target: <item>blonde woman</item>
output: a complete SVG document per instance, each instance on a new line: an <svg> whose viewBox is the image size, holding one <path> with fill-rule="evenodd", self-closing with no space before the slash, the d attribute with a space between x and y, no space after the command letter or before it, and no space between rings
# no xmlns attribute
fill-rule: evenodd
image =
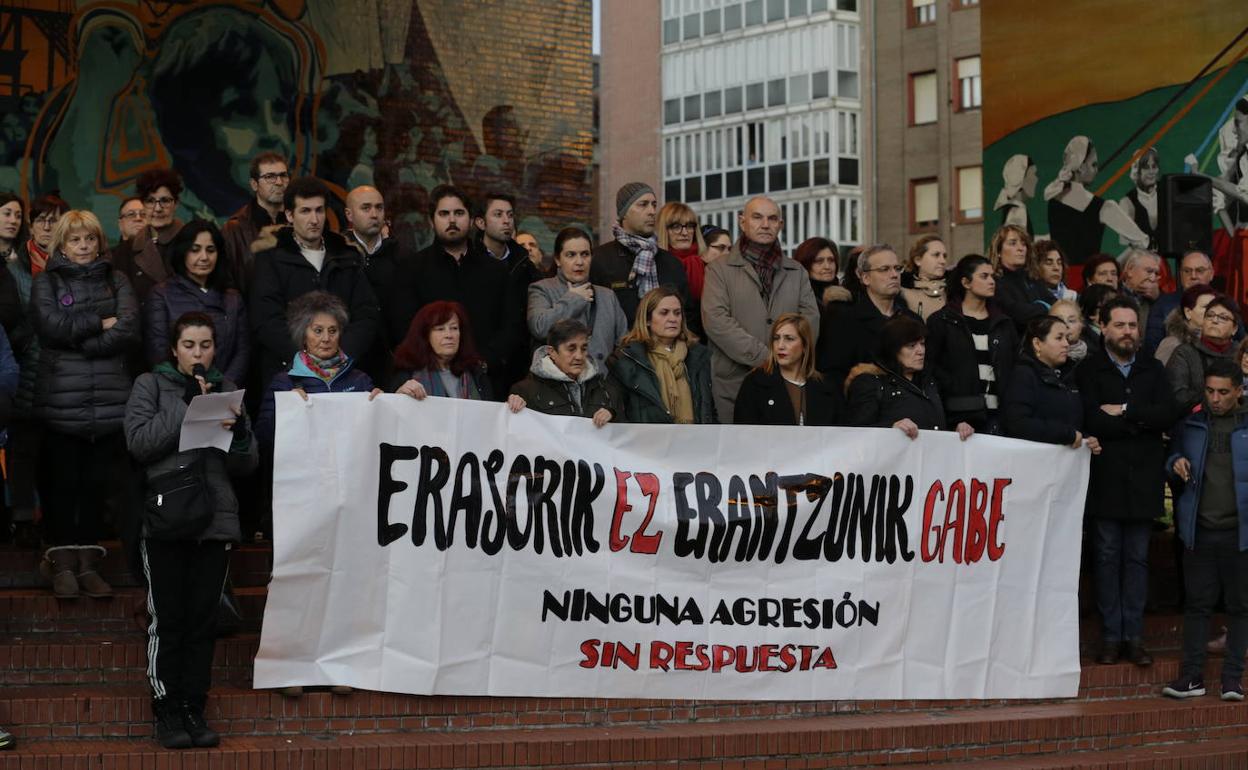
<svg viewBox="0 0 1248 770"><path fill-rule="evenodd" d="M836 387L822 377L815 367L815 347L812 327L805 317L796 313L785 313L775 320L771 330L769 358L745 377L738 394L734 413L736 424L773 425L812 425L827 426L839 424L842 411L842 402Z"/></svg>
<svg viewBox="0 0 1248 770"><path fill-rule="evenodd" d="M679 202L669 202L659 211L656 227L656 235L659 248L666 250L679 259L685 269L688 279L690 298L696 304L700 304L704 282L705 263L709 260L706 244L699 226L697 214L688 206Z"/></svg>
<svg viewBox="0 0 1248 770"><path fill-rule="evenodd" d="M657 287L644 295L639 305L634 325L609 361L609 370L623 393L624 422L641 423L712 424L717 422L711 387L710 352L688 329L678 293L666 287Z"/></svg>
<svg viewBox="0 0 1248 770"><path fill-rule="evenodd" d="M1020 332L1030 320L1045 315L1046 309L1030 300L1026 266L1032 259L1033 247L1032 240L1022 228L1015 225L1005 225L997 230L991 239L988 257L997 275L995 299L997 304L1014 322Z"/></svg>
<svg viewBox="0 0 1248 770"><path fill-rule="evenodd" d="M112 496L124 475L121 465L126 453L123 423L131 382L125 359L140 343L139 306L129 281L102 256L106 244L100 221L89 211L70 210L61 217L54 230L46 269L32 280L31 315L41 349L34 399L35 413L43 427L42 456L39 466L39 486L45 539L49 545L42 566L57 598L71 599L83 594L93 597L111 597L112 589L97 572L105 550L99 543L103 527L101 502Z"/></svg>
<svg viewBox="0 0 1248 770"><path fill-rule="evenodd" d="M935 234L927 234L918 239L909 253L902 275L902 294L908 307L925 321L935 312L946 305L946 272L948 264L948 251L942 239Z"/></svg>

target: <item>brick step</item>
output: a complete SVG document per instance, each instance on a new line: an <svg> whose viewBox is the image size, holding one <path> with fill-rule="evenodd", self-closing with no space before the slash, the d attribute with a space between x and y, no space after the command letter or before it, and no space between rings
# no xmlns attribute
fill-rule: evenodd
<svg viewBox="0 0 1248 770"><path fill-rule="evenodd" d="M625 725L514 730L416 731L368 735L319 733L285 736L226 736L221 747L210 752L163 752L148 741L132 739L26 742L18 752L0 757L0 770L35 767L25 755L39 756L39 768L207 768L293 767L320 768L471 767L492 768L650 767L717 768L760 760L758 767L817 767L908 764L916 766L991 758L1002 764L1012 758L1030 761L1042 753L1068 761L1070 752L1142 748L1184 742L1241 740L1248 725L1248 707L1209 699L1181 703L1158 699L1072 703L965 710L762 719L748 721Z"/></svg>
<svg viewBox="0 0 1248 770"><path fill-rule="evenodd" d="M6 637L0 645L0 700L13 686L26 685L142 682L147 664L147 637L135 629L125 634L30 634L18 637ZM237 636L218 640L214 658L214 679L239 683L250 683L254 658L259 642L258 633L241 633Z"/></svg>
<svg viewBox="0 0 1248 770"><path fill-rule="evenodd" d="M504 698L457 696L417 696L359 691L343 696L320 691L289 699L273 691L250 689L246 668L234 667L227 678L220 667L213 673L218 681L210 699L208 716L225 732L237 734L297 734L322 731L372 732L403 729L468 730L573 724L672 723L829 715L941 712L1062 705L1080 702L1160 702L1160 686L1177 676L1179 665L1176 659L1163 659L1147 670L1126 664L1086 667L1078 700L989 701L809 701L795 702L624 700L581 698ZM104 683L9 685L0 690L0 723L24 738L149 735L149 695L141 664L133 665L124 674ZM1210 663L1205 674L1212 696L1218 693L1218 664ZM236 653L218 649L219 659Z"/></svg>
<svg viewBox="0 0 1248 770"><path fill-rule="evenodd" d="M1095 751L1077 751L1059 756L1045 755L1026 757L1013 757L1006 760L930 764L943 770L1125 770L1173 770L1178 767L1187 770L1226 770L1248 766L1248 738L1233 738L1221 740L1174 743ZM860 770L883 770L884 765Z"/></svg>
<svg viewBox="0 0 1248 770"><path fill-rule="evenodd" d="M0 588L46 587L47 581L38 573L38 566L44 551L18 548L10 544L0 546ZM272 549L270 543L247 543L238 545L231 553L231 578L236 586L267 586L272 569ZM120 541L107 541L102 544L108 551L101 563L101 575L115 587L139 586L143 584L138 575L130 573Z"/></svg>
<svg viewBox="0 0 1248 770"><path fill-rule="evenodd" d="M118 588L111 599L94 599L83 597L76 600L58 600L45 588L16 588L0 589L0 636L52 633L129 633L139 629L137 617L146 617L146 591L138 587ZM267 592L265 586L239 586L234 588L234 594L243 613L245 629L255 631L260 629Z"/></svg>

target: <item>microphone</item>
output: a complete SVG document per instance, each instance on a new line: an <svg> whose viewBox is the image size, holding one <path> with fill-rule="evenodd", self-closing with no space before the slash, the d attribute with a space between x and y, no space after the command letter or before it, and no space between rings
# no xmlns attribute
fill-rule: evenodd
<svg viewBox="0 0 1248 770"><path fill-rule="evenodd" d="M192 368L192 376L197 378L206 377L207 371L205 367L199 363L195 363Z"/></svg>

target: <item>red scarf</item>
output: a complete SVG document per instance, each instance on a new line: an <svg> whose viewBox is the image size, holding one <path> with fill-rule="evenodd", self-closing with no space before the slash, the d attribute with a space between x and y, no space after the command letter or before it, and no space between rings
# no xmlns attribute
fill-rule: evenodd
<svg viewBox="0 0 1248 770"><path fill-rule="evenodd" d="M1203 337L1200 341L1203 346L1214 353L1223 354L1227 352L1233 343L1233 339L1228 339L1220 343L1204 338Z"/></svg>
<svg viewBox="0 0 1248 770"><path fill-rule="evenodd" d="M681 261L687 275L690 294L694 302L700 302L704 285L705 265L699 253L696 244L684 249L672 248L668 250Z"/></svg>
<svg viewBox="0 0 1248 770"><path fill-rule="evenodd" d="M45 268L49 255L37 246L35 241L32 239L27 242L28 255L30 260L32 277L40 274Z"/></svg>

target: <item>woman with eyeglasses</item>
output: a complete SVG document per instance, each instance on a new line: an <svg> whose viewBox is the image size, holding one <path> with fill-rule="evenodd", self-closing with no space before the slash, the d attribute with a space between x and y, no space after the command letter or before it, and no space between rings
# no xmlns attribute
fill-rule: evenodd
<svg viewBox="0 0 1248 770"><path fill-rule="evenodd" d="M665 204L659 212L656 227L657 246L673 254L684 266L688 282L691 310L700 310L708 251L695 212L685 204L673 201ZM700 312L691 312L686 321L695 334L702 336Z"/></svg>
<svg viewBox="0 0 1248 770"><path fill-rule="evenodd" d="M176 215L176 210L183 187L179 175L171 168L147 170L136 180L136 195L143 201L147 224L132 241L113 250L112 261L115 267L128 277L140 302L145 302L153 287L171 277L170 251L172 242L184 224Z"/></svg>
<svg viewBox="0 0 1248 770"><path fill-rule="evenodd" d="M50 255L50 249L54 230L60 218L70 208L67 203L55 194L46 194L32 202L30 210L30 237L26 246L32 277L42 272L45 268Z"/></svg>
<svg viewBox="0 0 1248 770"><path fill-rule="evenodd" d="M1212 361L1219 359L1233 359L1234 353L1233 341L1238 328L1239 309L1229 297L1219 294L1207 303L1198 340L1183 343L1176 348L1166 366L1167 375L1177 402L1185 413L1203 402L1205 370Z"/></svg>

